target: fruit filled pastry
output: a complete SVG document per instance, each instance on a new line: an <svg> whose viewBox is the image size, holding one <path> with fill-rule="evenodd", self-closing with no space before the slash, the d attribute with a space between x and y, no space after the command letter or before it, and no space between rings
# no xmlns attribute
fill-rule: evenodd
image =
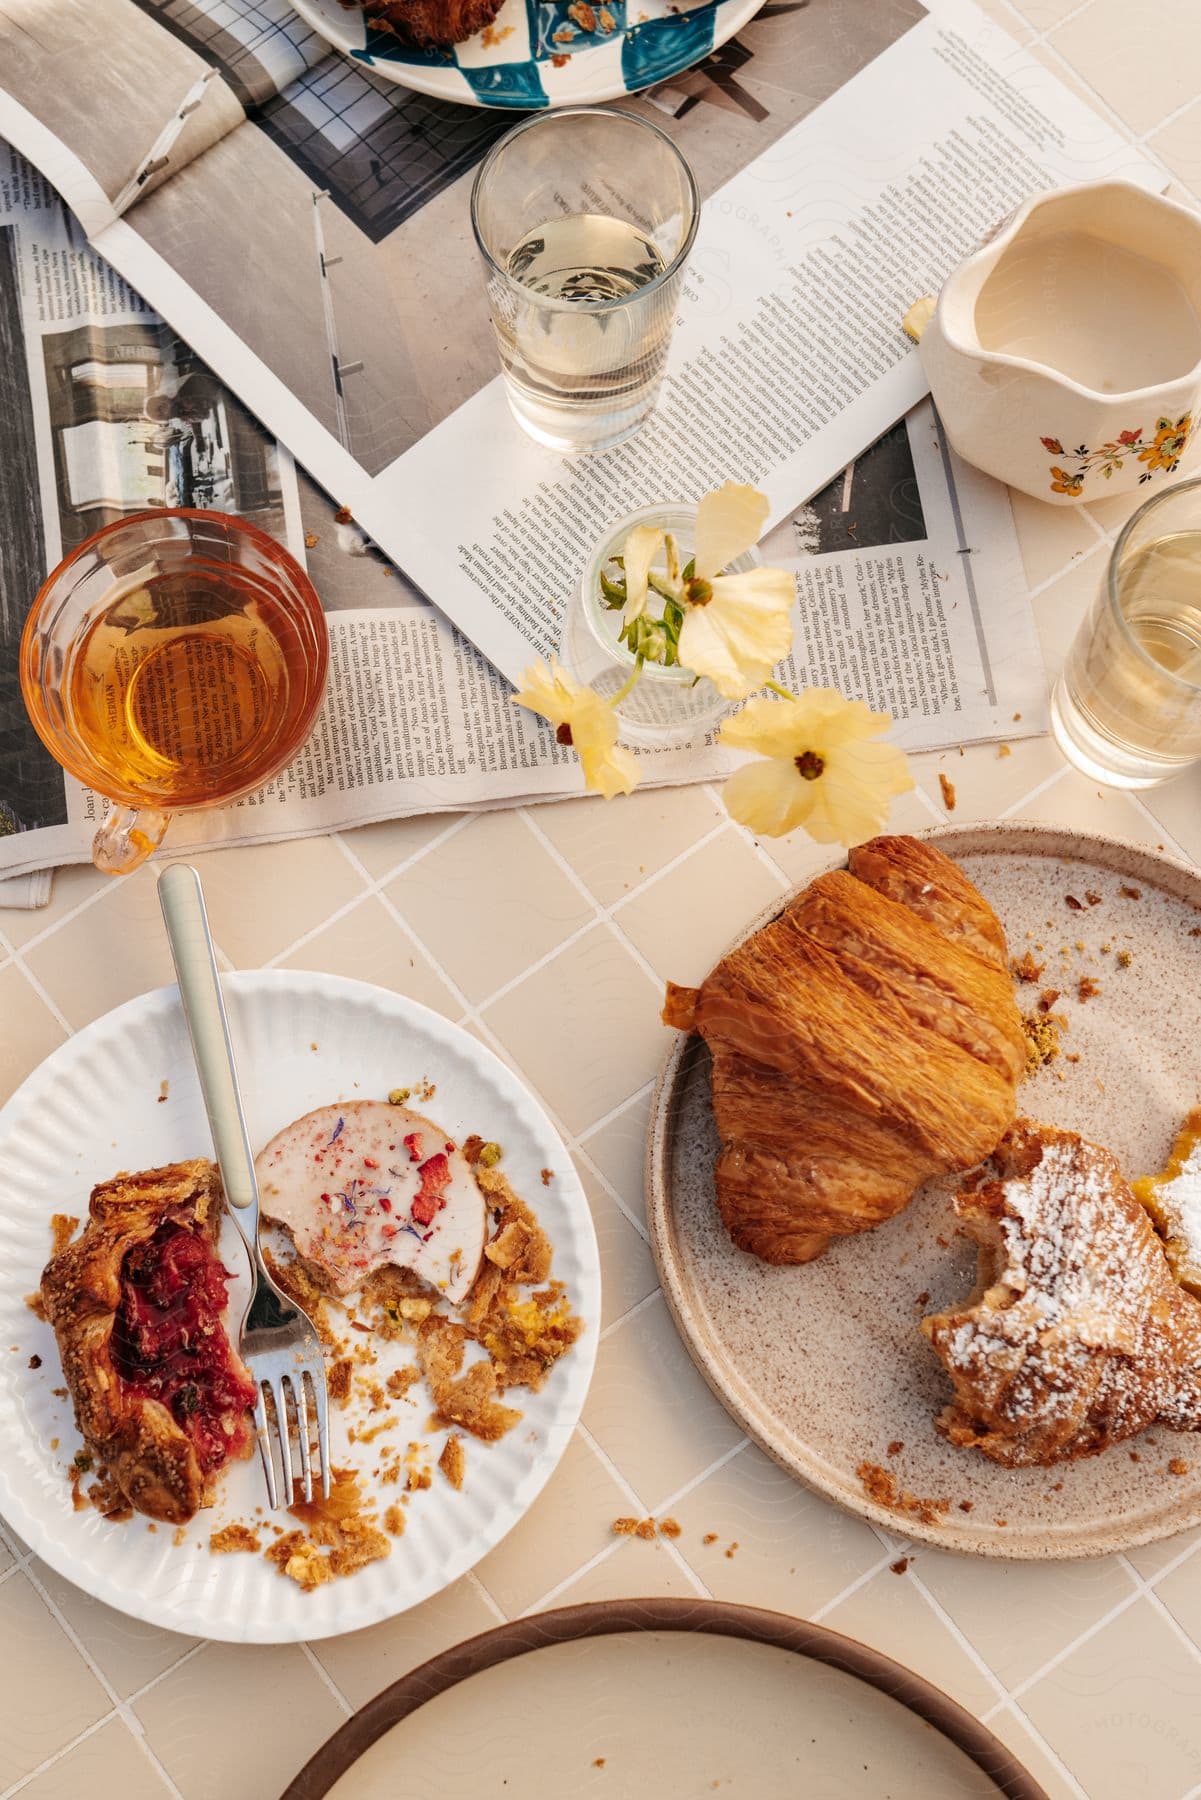
<svg viewBox="0 0 1201 1800"><path fill-rule="evenodd" d="M229 1462L249 1455L253 1442L254 1384L227 1335L223 1320L230 1276L217 1251L224 1200L218 1171L208 1160L193 1160L138 1173L122 1173L94 1188L83 1233L54 1256L42 1275L41 1303L55 1333L78 1427L91 1454L130 1506L156 1520L180 1525L211 1501L218 1478Z"/></svg>

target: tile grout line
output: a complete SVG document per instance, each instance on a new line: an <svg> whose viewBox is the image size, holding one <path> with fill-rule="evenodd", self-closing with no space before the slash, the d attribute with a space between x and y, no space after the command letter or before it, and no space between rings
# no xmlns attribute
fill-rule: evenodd
<svg viewBox="0 0 1201 1800"><path fill-rule="evenodd" d="M320 1659L309 1640L298 1640L298 1647L321 1681L347 1716L351 1718L356 1710Z"/></svg>
<svg viewBox="0 0 1201 1800"><path fill-rule="evenodd" d="M1122 1552L1120 1560L1130 1576L1136 1582L1139 1593L1151 1604L1153 1609L1169 1627L1175 1637L1184 1645L1194 1663L1201 1664L1201 1648L1192 1639L1155 1588L1143 1578L1129 1561L1126 1555Z"/></svg>
<svg viewBox="0 0 1201 1800"><path fill-rule="evenodd" d="M77 1747L120 1716L115 1709L111 1709L101 1717L78 1733L66 1743L2 1791L0 1800L8 1800L25 1789L38 1777L74 1751Z"/></svg>
<svg viewBox="0 0 1201 1800"><path fill-rule="evenodd" d="M1009 1691L1009 1699L1018 1701L1043 1679L1102 1630L1125 1612L1141 1598L1140 1590L1135 1588L1099 1618L1030 1674L1014 1685Z"/></svg>
<svg viewBox="0 0 1201 1800"><path fill-rule="evenodd" d="M64 927L72 922L107 896L116 893L120 887L120 879L106 877L102 884L87 895L60 918L45 926L26 941L22 948L26 952L40 946Z"/></svg>
<svg viewBox="0 0 1201 1800"><path fill-rule="evenodd" d="M718 1472L751 1444L752 1440L743 1433L737 1441L710 1465L669 1494L661 1503L658 1512L668 1514L707 1480Z"/></svg>
<svg viewBox="0 0 1201 1800"><path fill-rule="evenodd" d="M472 809L451 816L449 823L429 840L388 868L377 877L373 876L351 845L346 840L346 831L355 828L342 828L329 833L359 872L370 881L379 883L390 882L466 828L477 817L482 816Z"/></svg>
<svg viewBox="0 0 1201 1800"><path fill-rule="evenodd" d="M1021 815L1019 809L1026 807L1039 798L1067 776L1071 771L1070 765L1065 762L1063 766L1041 781L997 815L997 820L1002 821Z"/></svg>
<svg viewBox="0 0 1201 1800"><path fill-rule="evenodd" d="M1007 1712L1025 1728L1055 1770L1066 1782L1077 1800L1090 1800L1090 1796L1056 1749L1038 1728L1019 1704L1011 1701L1005 1706L992 1708L987 1716L991 1720Z"/></svg>
<svg viewBox="0 0 1201 1800"><path fill-rule="evenodd" d="M74 1029L35 973L28 966L21 951L16 948L0 929L0 946L8 949L12 964L22 972L29 984L39 996L56 1021L69 1037L74 1034Z"/></svg>
<svg viewBox="0 0 1201 1800"><path fill-rule="evenodd" d="M921 1595L934 1616L940 1620L944 1627L998 1695L1006 1702L1010 1697L1008 1690L981 1653L916 1571L916 1561L911 1564L908 1572L915 1588Z"/></svg>
<svg viewBox="0 0 1201 1800"><path fill-rule="evenodd" d="M811 1623L818 1624L836 1608L866 1586L888 1567L896 1558L896 1551L890 1547L884 1550L880 1558L857 1576L840 1591L808 1615Z"/></svg>
<svg viewBox="0 0 1201 1800"><path fill-rule="evenodd" d="M650 1245L649 1228L631 1212L623 1197L616 1192L606 1178L596 1166L591 1156L577 1140L573 1148L573 1153L588 1169L593 1178L598 1182L629 1224L638 1234L645 1244Z"/></svg>
<svg viewBox="0 0 1201 1800"><path fill-rule="evenodd" d="M464 1579L476 1590L479 1596L493 1614L498 1624L509 1623L509 1617L488 1587L475 1567L466 1572Z"/></svg>
<svg viewBox="0 0 1201 1800"><path fill-rule="evenodd" d="M612 1320L598 1335L598 1343L603 1342L620 1327L649 1308L654 1301L662 1297L662 1291L657 1282L655 1288L636 1302L619 1317Z"/></svg>

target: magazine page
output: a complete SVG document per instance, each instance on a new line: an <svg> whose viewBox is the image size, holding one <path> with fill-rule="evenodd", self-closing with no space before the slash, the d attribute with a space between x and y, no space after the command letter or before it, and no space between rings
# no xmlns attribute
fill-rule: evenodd
<svg viewBox="0 0 1201 1800"><path fill-rule="evenodd" d="M671 492L687 498L731 473L766 487L779 520L913 405L925 390L919 362L898 321L909 301L928 290L1019 200L1045 185L1121 172L1153 184L1156 168L964 0L819 0L804 9L768 6L744 32L751 49L731 88L704 69L633 105L662 121L684 149L709 194L658 413L636 439L603 455L566 462L527 441L507 412L466 216L471 169L508 118L425 101L345 62L332 90L322 64L138 203L97 238L107 257L144 293L429 597L508 677L558 641L568 571L579 571L600 509L610 516ZM534 510L548 526L532 570L523 542Z"/></svg>
<svg viewBox="0 0 1201 1800"><path fill-rule="evenodd" d="M0 521L0 876L86 858L105 802L64 775L31 730L19 693L16 649L29 605L48 568L100 525L147 507L189 503L242 514L281 539L307 568L325 606L331 637L331 688L311 740L275 783L228 808L178 817L168 849L273 840L409 814L569 796L583 791L577 761L534 716L513 706L509 684L258 425L188 346L95 255L47 183L11 152L0 154ZM765 551L798 575L797 652L785 676L797 683L836 680L895 713L902 741L915 748L946 746L1001 729L1012 737L1043 728L1038 650L1005 490L962 466L942 448L928 402L785 521ZM711 739L695 747L638 752L647 784L704 780L724 774L731 760ZM0 880L0 904L35 904L46 895L42 877L17 888Z"/></svg>
<svg viewBox="0 0 1201 1800"><path fill-rule="evenodd" d="M93 233L241 123L244 110L217 70L186 41L123 0L0 0L0 82L13 115L2 128L53 180ZM57 144L64 153L50 169L40 151Z"/></svg>

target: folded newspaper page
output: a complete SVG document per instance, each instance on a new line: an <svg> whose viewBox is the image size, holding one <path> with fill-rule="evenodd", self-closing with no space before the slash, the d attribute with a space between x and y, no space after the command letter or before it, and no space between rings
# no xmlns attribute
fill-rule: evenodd
<svg viewBox="0 0 1201 1800"><path fill-rule="evenodd" d="M272 840L422 811L488 806L581 793L578 763L536 719L512 705L510 684L431 606L258 424L193 351L92 250L46 180L0 145L0 874L0 905L42 903L46 879L19 873L86 858L104 802L64 774L37 740L20 700L16 649L29 604L49 568L99 526L148 507L192 504L241 514L277 536L305 564L326 608L333 649L330 691L311 742L275 784L231 807L177 818L168 849ZM796 651L785 680L837 684L895 713L905 745L916 749L1043 730L1046 696L1006 490L958 462L943 446L927 401L776 529L764 552L797 572ZM688 749L640 753L648 784L720 777L730 760L711 742Z"/></svg>
<svg viewBox="0 0 1201 1800"><path fill-rule="evenodd" d="M530 443L505 404L467 215L471 172L513 115L414 95L332 51L277 0L0 0L0 133L38 165L75 211L92 243L460 630L509 678L558 642L566 599L599 519L663 498L692 498L731 474L765 487L779 522L923 396L921 366L898 321L1018 201L1042 187L1118 173L1154 184L1155 166L965 0L770 0L737 37L699 67L626 104L664 125L687 156L707 197L659 411L641 435L603 455L568 462Z"/></svg>

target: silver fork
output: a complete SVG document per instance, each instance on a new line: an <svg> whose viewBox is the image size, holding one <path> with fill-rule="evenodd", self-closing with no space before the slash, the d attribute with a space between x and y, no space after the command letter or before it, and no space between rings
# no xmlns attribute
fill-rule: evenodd
<svg viewBox="0 0 1201 1800"><path fill-rule="evenodd" d="M316 1418L322 1494L330 1496L327 1386L320 1340L310 1317L278 1288L265 1267L259 1240L259 1193L239 1090L234 1056L199 875L190 865L172 864L159 878L158 891L216 1156L230 1208L251 1257L254 1286L241 1326L240 1351L256 1385L255 1423L271 1508L291 1505L294 1492L288 1400L295 1410L304 1499L311 1502L313 1492L307 1384ZM269 1393L274 1411L275 1437L284 1482L281 1501L271 1448L273 1432L266 1397Z"/></svg>

